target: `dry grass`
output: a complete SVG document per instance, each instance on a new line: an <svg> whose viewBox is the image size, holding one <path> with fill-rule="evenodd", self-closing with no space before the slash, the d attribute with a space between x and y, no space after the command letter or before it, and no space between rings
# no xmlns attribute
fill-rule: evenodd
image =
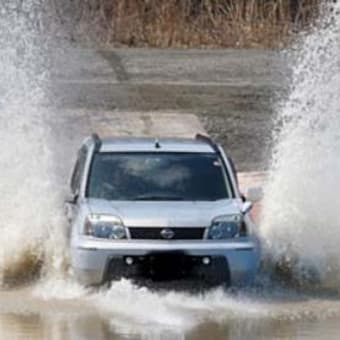
<svg viewBox="0 0 340 340"><path fill-rule="evenodd" d="M275 47L286 43L294 33L308 26L318 16L318 5L322 0L75 0L75 7L77 8L76 19L83 32L87 26L87 34L91 33L95 37L102 42L110 44L119 43L130 46L173 47L257 47Z"/></svg>

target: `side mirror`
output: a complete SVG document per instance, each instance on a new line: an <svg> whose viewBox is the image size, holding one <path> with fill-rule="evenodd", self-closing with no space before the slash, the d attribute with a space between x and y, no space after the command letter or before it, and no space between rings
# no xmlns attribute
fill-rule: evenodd
<svg viewBox="0 0 340 340"><path fill-rule="evenodd" d="M248 189L247 194L247 198L250 202L255 203L261 200L262 200L263 196L263 189L260 187L252 187Z"/></svg>
<svg viewBox="0 0 340 340"><path fill-rule="evenodd" d="M64 203L64 212L69 223L71 223L73 218L75 207L76 202L77 204L78 195L79 197L78 193L74 193L76 194L70 194L66 196Z"/></svg>
<svg viewBox="0 0 340 340"><path fill-rule="evenodd" d="M78 193L74 193L76 194L71 193L66 196L65 201L64 201L66 205L68 204L72 205L76 204L78 197Z"/></svg>
<svg viewBox="0 0 340 340"><path fill-rule="evenodd" d="M251 210L253 206L252 202L248 201L247 201L243 203L241 209L242 214L245 215Z"/></svg>

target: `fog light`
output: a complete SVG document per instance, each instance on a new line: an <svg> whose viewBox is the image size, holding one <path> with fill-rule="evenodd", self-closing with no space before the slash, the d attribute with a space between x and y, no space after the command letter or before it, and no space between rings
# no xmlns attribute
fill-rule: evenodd
<svg viewBox="0 0 340 340"><path fill-rule="evenodd" d="M125 263L128 265L131 265L135 262L134 261L132 257L126 257L125 259Z"/></svg>
<svg viewBox="0 0 340 340"><path fill-rule="evenodd" d="M210 257L203 257L202 259L202 263L205 265L209 265L211 262L211 261Z"/></svg>

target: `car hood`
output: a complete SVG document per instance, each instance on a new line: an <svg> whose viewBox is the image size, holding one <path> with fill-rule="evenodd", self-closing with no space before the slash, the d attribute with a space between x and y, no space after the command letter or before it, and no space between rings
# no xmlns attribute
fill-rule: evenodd
<svg viewBox="0 0 340 340"><path fill-rule="evenodd" d="M90 212L94 214L105 214L114 215L120 217L125 225L131 227L189 227L200 226L204 227L210 225L213 218L223 215L240 214L241 202L239 199L232 199L209 202L143 202L109 201L97 199L88 199L86 203Z"/></svg>

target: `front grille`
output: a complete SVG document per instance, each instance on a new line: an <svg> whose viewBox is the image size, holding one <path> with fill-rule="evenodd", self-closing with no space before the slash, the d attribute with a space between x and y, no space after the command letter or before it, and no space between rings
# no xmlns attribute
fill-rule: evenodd
<svg viewBox="0 0 340 340"><path fill-rule="evenodd" d="M158 240L192 240L203 239L204 235L205 228L201 227L179 227L171 228L149 227L131 227L129 228L131 239ZM173 232L173 236L169 238L162 236L162 231L167 231L171 230Z"/></svg>

